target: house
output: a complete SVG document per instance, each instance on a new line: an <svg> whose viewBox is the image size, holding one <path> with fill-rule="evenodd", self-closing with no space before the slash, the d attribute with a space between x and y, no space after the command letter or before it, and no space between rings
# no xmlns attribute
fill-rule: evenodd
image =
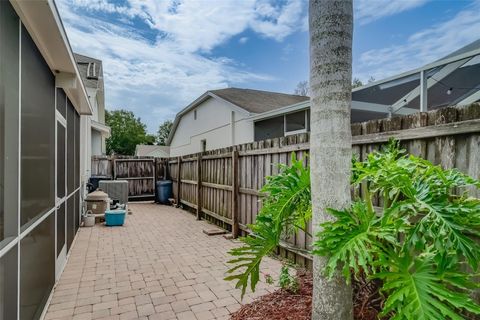
<svg viewBox="0 0 480 320"><path fill-rule="evenodd" d="M55 4L52 0L20 1L21 0L0 1L0 208L0 319L37 319L41 317L53 288L62 271L79 225L86 164L85 159L90 163L90 151L85 148L87 136L82 134L82 121L94 112Z"/></svg>
<svg viewBox="0 0 480 320"><path fill-rule="evenodd" d="M85 85L89 99L93 109L93 115L85 118L86 126L91 128L86 134L90 135L91 139L87 139L90 141L91 155L106 155L106 148L105 139L110 136L110 128L105 125L105 104L104 89L103 66L101 60L75 53L74 55L76 60L81 77Z"/></svg>
<svg viewBox="0 0 480 320"><path fill-rule="evenodd" d="M168 146L152 145L137 145L136 148L135 152L135 156L144 157L153 157L164 158L168 158L169 156L170 147Z"/></svg>
<svg viewBox="0 0 480 320"><path fill-rule="evenodd" d="M207 92L177 115L169 141L172 156L182 155L245 143L310 131L310 98L262 91L230 88ZM430 110L453 105L467 105L480 100L480 39L442 58L417 69L352 89L351 119L354 123ZM277 102L269 99L270 104L263 105L263 95L282 98ZM222 97L222 92L235 97L235 100ZM251 108L250 105L263 106L258 108ZM228 116L231 112L232 117L229 123ZM290 104L283 104L287 101L294 101ZM257 91L260 94L250 94Z"/></svg>
<svg viewBox="0 0 480 320"><path fill-rule="evenodd" d="M254 127L251 118L256 115L301 102L308 101L308 97L272 92L256 90L235 88L224 89L207 91L176 115L167 143L170 147L170 156L177 156L250 142L254 140Z"/></svg>

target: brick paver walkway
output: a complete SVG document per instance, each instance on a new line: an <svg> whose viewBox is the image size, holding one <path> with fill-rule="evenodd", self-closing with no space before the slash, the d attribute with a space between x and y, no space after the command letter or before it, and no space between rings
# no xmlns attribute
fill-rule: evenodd
<svg viewBox="0 0 480 320"><path fill-rule="evenodd" d="M194 216L182 210L170 207L144 203L130 204L133 214L128 216L124 226L111 228L100 225L90 228L81 228L78 235L70 257L52 298L45 319L177 319L228 319L230 313L238 309L241 303L239 290L234 289L234 283L223 281L227 267L226 262L229 258L227 250L239 244L219 236L207 236L201 230L212 227L207 222L196 221ZM253 298L275 289L264 283L260 283L256 293L245 296L243 303L250 302ZM280 267L279 262L268 258L263 265L264 271L276 276Z"/></svg>

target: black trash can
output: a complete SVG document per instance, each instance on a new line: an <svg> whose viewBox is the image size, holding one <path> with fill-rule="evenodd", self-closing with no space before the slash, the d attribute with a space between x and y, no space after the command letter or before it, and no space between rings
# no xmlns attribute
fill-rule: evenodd
<svg viewBox="0 0 480 320"><path fill-rule="evenodd" d="M113 179L109 176L91 176L89 179L89 183L87 186L89 194L90 193L98 189L99 185L99 181L106 180L111 180Z"/></svg>
<svg viewBox="0 0 480 320"><path fill-rule="evenodd" d="M156 194L155 201L158 203L165 204L169 204L169 198L172 198L172 192L173 184L171 180L162 180L156 182Z"/></svg>

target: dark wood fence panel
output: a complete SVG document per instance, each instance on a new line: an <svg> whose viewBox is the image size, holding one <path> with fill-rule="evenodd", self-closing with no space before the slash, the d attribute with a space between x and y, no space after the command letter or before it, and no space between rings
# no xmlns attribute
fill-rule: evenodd
<svg viewBox="0 0 480 320"><path fill-rule="evenodd" d="M134 199L152 197L155 195L155 182L156 176L155 172L156 166L155 158L135 158L131 159L127 158L122 158L120 159L114 159L114 180L127 180L129 185L129 198Z"/></svg>

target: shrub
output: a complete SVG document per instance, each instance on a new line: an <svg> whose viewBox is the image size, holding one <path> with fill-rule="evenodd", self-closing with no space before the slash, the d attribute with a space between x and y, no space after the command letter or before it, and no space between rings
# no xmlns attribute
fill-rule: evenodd
<svg viewBox="0 0 480 320"><path fill-rule="evenodd" d="M240 239L243 243L242 247L232 249L229 253L235 258L228 262L235 265L227 273L232 274L224 279L237 281L236 287L242 289L242 298L249 284L253 292L259 280L260 264L263 258L273 252L279 244L282 238L287 238L300 229L305 231L307 223L311 218L310 169L304 166L302 160L297 160L295 154L292 152L291 166L279 164L279 175L267 177L267 182L261 191L268 195L263 202L263 206L256 218L256 223L249 226L253 233Z"/></svg>
<svg viewBox="0 0 480 320"><path fill-rule="evenodd" d="M463 319L458 311L480 314L480 307L468 296L475 287L472 277L478 268L479 248L477 241L480 234L480 200L467 197L466 190L469 186L480 186L479 182L455 170L446 170L418 157L405 155L405 151L399 149L398 142L393 141L381 152L372 152L364 162L354 161L352 176L355 193L363 196L357 197L349 208L342 210L328 210L337 219L322 224L323 230L317 236L314 253L328 257L325 273L331 278L339 268L347 281L364 273L383 282L381 290L386 296L381 316L392 315L392 319ZM383 208L375 210L372 200L375 194L383 195Z"/></svg>
<svg viewBox="0 0 480 320"><path fill-rule="evenodd" d="M396 141L392 141L381 151L372 152L363 163L353 159L352 182L354 198L350 207L342 210L329 209L335 220L322 224L323 229L316 236L313 253L328 257L324 273L330 278L340 270L348 283L354 278L366 276L371 279L381 280L381 291L386 297L381 315L395 319L463 319L461 313L480 314L480 307L469 296L479 286L472 280L477 274L480 255L480 200L467 196L467 188L480 188L480 182L454 169L446 170L416 156L407 156ZM241 239L244 245L229 252L235 257L230 262L235 265L228 271L231 275L225 279L237 281L236 287L242 289L242 297L249 284L253 291L259 279L260 264L263 257L273 252L282 238L290 236L299 229L304 230L311 214L310 170L292 155L292 166L280 166L280 175L269 177L262 191L268 193L255 224L251 225L252 234ZM374 208L373 198L380 195L383 202L382 208Z"/></svg>
<svg viewBox="0 0 480 320"><path fill-rule="evenodd" d="M299 289L299 284L297 278L294 276L290 275L289 268L287 265L283 265L281 269L280 275L279 278L279 286L283 289L289 291L293 293L297 293Z"/></svg>

